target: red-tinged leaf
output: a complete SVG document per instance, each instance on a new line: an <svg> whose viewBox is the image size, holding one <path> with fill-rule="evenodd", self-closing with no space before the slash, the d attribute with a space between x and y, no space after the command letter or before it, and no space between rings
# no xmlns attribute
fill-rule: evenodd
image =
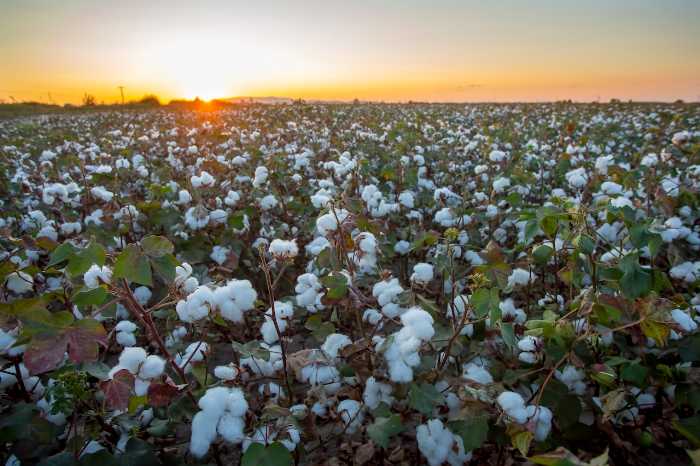
<svg viewBox="0 0 700 466"><path fill-rule="evenodd" d="M100 386L105 395L105 401L108 408L114 410L123 410L128 408L129 404L129 400L134 388L135 376L125 369L122 369L113 375L112 379L101 383Z"/></svg>
<svg viewBox="0 0 700 466"><path fill-rule="evenodd" d="M68 345L69 358L75 363L90 362L97 360L99 352L99 345L106 346L107 342L106 333L102 325L97 321L93 319L83 319L75 323L71 328L66 331L66 337Z"/></svg>
<svg viewBox="0 0 700 466"><path fill-rule="evenodd" d="M53 336L37 337L33 338L29 344L24 354L24 364L32 375L40 374L57 368L63 360L67 343L65 336L62 334Z"/></svg>
<svg viewBox="0 0 700 466"><path fill-rule="evenodd" d="M154 407L160 407L169 405L173 398L179 393L179 389L175 385L167 383L151 383L148 389L148 404Z"/></svg>

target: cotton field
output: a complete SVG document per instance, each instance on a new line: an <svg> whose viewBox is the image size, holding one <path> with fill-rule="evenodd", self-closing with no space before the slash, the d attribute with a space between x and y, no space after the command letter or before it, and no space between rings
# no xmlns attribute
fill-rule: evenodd
<svg viewBox="0 0 700 466"><path fill-rule="evenodd" d="M150 465L154 464L335 465L555 464L560 465L698 464L700 441L700 285L700 107L686 104L304 104L244 105L221 111L150 110L71 113L0 121L0 409L0 454L8 465Z"/></svg>

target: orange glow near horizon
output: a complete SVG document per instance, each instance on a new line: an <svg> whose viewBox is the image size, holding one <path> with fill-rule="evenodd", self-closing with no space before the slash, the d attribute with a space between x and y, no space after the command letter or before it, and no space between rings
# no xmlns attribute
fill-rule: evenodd
<svg viewBox="0 0 700 466"><path fill-rule="evenodd" d="M341 2L332 0L246 2L235 0L172 1L167 3L130 0L94 2L86 0L4 0L0 22L0 101L21 100L62 103L80 103L85 92L94 95L98 102L113 103L121 101L118 86L124 86L126 101L154 93L163 101L180 98L208 100L240 96L303 98L308 100L447 101L547 101L565 99L585 101L614 99L700 101L700 2L689 0L588 1L560 0L497 0L488 3L466 0L394 0Z"/></svg>

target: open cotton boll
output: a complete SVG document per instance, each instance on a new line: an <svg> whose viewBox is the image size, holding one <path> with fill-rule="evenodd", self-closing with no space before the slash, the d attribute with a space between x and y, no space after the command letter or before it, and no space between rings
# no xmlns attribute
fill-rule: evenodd
<svg viewBox="0 0 700 466"><path fill-rule="evenodd" d="M277 259L283 260L288 259L295 258L298 254L298 247L295 240L288 241L280 239L274 239L270 244L268 249L269 253Z"/></svg>
<svg viewBox="0 0 700 466"><path fill-rule="evenodd" d="M349 434L353 434L361 426L364 419L364 415L361 409L361 404L357 401L351 399L347 399L340 402L337 407L337 411L339 414L342 421L346 426L346 432Z"/></svg>
<svg viewBox="0 0 700 466"><path fill-rule="evenodd" d="M270 194L269 194L260 199L259 202L260 207L264 210L268 210L272 209L278 205L278 201L276 197L274 195Z"/></svg>
<svg viewBox="0 0 700 466"><path fill-rule="evenodd" d="M527 417L530 423L534 424L534 439L537 441L545 441L551 430L552 412L546 406L539 406L531 405L527 407Z"/></svg>
<svg viewBox="0 0 700 466"><path fill-rule="evenodd" d="M409 191L404 191L399 195L398 199L400 204L405 207L409 209L413 209L415 204L415 199L413 193Z"/></svg>
<svg viewBox="0 0 700 466"><path fill-rule="evenodd" d="M188 204L192 201L192 197L188 191L183 189L179 191L178 195L178 199L175 203L179 205L184 205Z"/></svg>
<svg viewBox="0 0 700 466"><path fill-rule="evenodd" d="M304 383L308 383L313 386L317 387L321 387L326 394L331 395L335 394L341 388L341 377L339 371L334 367L326 364L315 362L316 363L309 364L303 367L300 374L300 381Z"/></svg>
<svg viewBox="0 0 700 466"><path fill-rule="evenodd" d="M391 395L393 389L391 385L385 383L377 382L373 375L366 380L365 387L363 394L363 400L366 406L370 409L376 409L382 402L390 406L393 403L394 399Z"/></svg>
<svg viewBox="0 0 700 466"><path fill-rule="evenodd" d="M216 440L217 434L217 427L220 417L219 413L214 412L200 411L194 415L192 421L190 447L190 451L194 457L200 458L206 455L212 443Z"/></svg>
<svg viewBox="0 0 700 466"><path fill-rule="evenodd" d="M96 186L91 189L90 192L93 196L105 202L110 202L115 195L102 186Z"/></svg>
<svg viewBox="0 0 700 466"><path fill-rule="evenodd" d="M497 398L497 402L503 411L517 422L522 423L526 422L527 418L527 413L525 407L525 402L521 395L515 392L507 391L503 391Z"/></svg>
<svg viewBox="0 0 700 466"><path fill-rule="evenodd" d="M561 370L555 370L555 378L565 384L569 390L576 394L581 395L585 392L586 388L584 372L571 365L567 365Z"/></svg>
<svg viewBox="0 0 700 466"><path fill-rule="evenodd" d="M274 301L275 318L280 335L284 333L287 327L288 319L292 318L294 313L292 305L286 302ZM261 327L261 333L265 342L269 344L276 343L279 339L272 316L273 314L271 306L265 313L265 321Z"/></svg>
<svg viewBox="0 0 700 466"><path fill-rule="evenodd" d="M216 181L214 177L206 171L202 171L199 176L193 175L190 179L193 188L197 189L199 188L210 187L214 185Z"/></svg>
<svg viewBox="0 0 700 466"><path fill-rule="evenodd" d="M577 189L583 188L588 182L588 175L585 168L581 167L570 171L565 174L565 177L570 187Z"/></svg>
<svg viewBox="0 0 700 466"><path fill-rule="evenodd" d="M144 361L140 367L138 375L144 380L151 379L158 377L164 373L165 367L165 360L156 355L149 355Z"/></svg>
<svg viewBox="0 0 700 466"><path fill-rule="evenodd" d="M341 224L347 219L350 214L346 209L333 209L332 211L317 218L316 223L316 228L321 235L325 236L337 230L340 222Z"/></svg>
<svg viewBox="0 0 700 466"><path fill-rule="evenodd" d="M687 313L680 309L675 309L671 311L671 316L676 323L680 326L683 331L688 333L693 332L698 329L698 325Z"/></svg>
<svg viewBox="0 0 700 466"><path fill-rule="evenodd" d="M340 350L349 345L353 343L350 338L342 334L334 333L327 336L321 348L324 352L327 355L331 358L337 358Z"/></svg>
<svg viewBox="0 0 700 466"><path fill-rule="evenodd" d="M414 264L413 273L410 278L412 282L420 284L427 284L433 279L434 269L432 264L424 263L419 263L415 265Z"/></svg>
<svg viewBox="0 0 700 466"><path fill-rule="evenodd" d="M137 373L140 366L146 359L148 355L144 348L138 347L129 347L124 349L120 355L118 361L118 367L122 369L126 369L133 374Z"/></svg>
<svg viewBox="0 0 700 466"><path fill-rule="evenodd" d="M510 179L506 177L500 177L493 181L492 186L495 192L497 193L501 193L505 191L509 186L510 188L511 183Z"/></svg>
<svg viewBox="0 0 700 466"><path fill-rule="evenodd" d="M424 424L419 425L416 429L416 439L420 452L426 459L430 466L439 466L446 462L452 466L461 466L471 459L471 452L465 452L463 442L460 437L455 435L438 419L433 419Z"/></svg>
<svg viewBox="0 0 700 466"><path fill-rule="evenodd" d="M209 351L209 347L207 343L203 342L195 341L188 346L183 353L178 353L175 358L175 363L180 367L184 369L187 374L192 371L192 364L203 360L205 356Z"/></svg>
<svg viewBox="0 0 700 466"><path fill-rule="evenodd" d="M112 274L111 268L105 265L101 267L95 264L94 264L84 273L83 280L87 288L92 289L97 288L100 284L100 282L109 283L111 282Z"/></svg>
<svg viewBox="0 0 700 466"><path fill-rule="evenodd" d="M518 286L522 286L526 285L532 281L534 281L536 277L530 271L519 268L513 269L513 270L508 278L507 286L511 288Z"/></svg>
<svg viewBox="0 0 700 466"><path fill-rule="evenodd" d="M255 302L257 298L257 293L249 280L237 280L235 279L230 281L225 285L214 290L212 298L210 302L215 308L219 310L223 318L235 322L242 322L244 314L255 307Z"/></svg>
<svg viewBox="0 0 700 466"><path fill-rule="evenodd" d="M218 423L217 432L224 440L230 443L237 444L242 443L245 437L244 431L245 427L245 420L241 417L227 412L223 414Z"/></svg>
<svg viewBox="0 0 700 466"><path fill-rule="evenodd" d="M413 380L413 367L420 365L420 357L418 351L423 343L430 340L434 336L433 319L429 313L415 306L402 314L401 319L403 326L399 331L393 334L389 344L384 351L384 356L388 364L390 379L395 382L405 383Z"/></svg>
<svg viewBox="0 0 700 466"><path fill-rule="evenodd" d="M185 214L185 224L192 230L196 230L204 228L209 224L210 217L207 209L201 206L195 206L188 209Z"/></svg>
<svg viewBox="0 0 700 466"><path fill-rule="evenodd" d="M493 377L485 367L478 365L474 363L468 363L463 366L463 378L467 380L475 382L483 385L487 385L493 383Z"/></svg>
<svg viewBox="0 0 700 466"><path fill-rule="evenodd" d="M214 294L211 289L206 286L200 286L190 294L189 294L185 300L180 300L176 306L176 311L180 319L185 322L191 323L200 320L209 315L210 306L214 301Z"/></svg>
<svg viewBox="0 0 700 466"><path fill-rule="evenodd" d="M311 273L306 273L297 277L297 283L295 287L296 297L296 302L297 306L305 308L309 312L314 313L325 308L325 306L322 302L322 299L325 294L324 287L320 282L317 276Z"/></svg>
<svg viewBox="0 0 700 466"><path fill-rule="evenodd" d="M13 272L8 275L5 281L6 288L15 294L22 294L29 291L33 289L34 281L33 276L21 271Z"/></svg>
<svg viewBox="0 0 700 466"><path fill-rule="evenodd" d="M399 315L403 310L397 302L400 294L405 290L401 287L397 278L392 278L390 279L378 282L373 287L373 295L377 300L383 314L390 318L393 318Z"/></svg>
<svg viewBox="0 0 700 466"><path fill-rule="evenodd" d="M140 305L145 306L148 302L152 296L152 292L148 287L144 286L138 286L134 291L134 296L137 301Z"/></svg>
<svg viewBox="0 0 700 466"><path fill-rule="evenodd" d="M269 172L267 168L263 166L258 166L255 171L254 178L252 184L255 188L259 188L261 186L267 181Z"/></svg>
<svg viewBox="0 0 700 466"><path fill-rule="evenodd" d="M409 253L410 252L411 246L409 242L408 241L400 240L394 246L394 250L397 254L401 255L405 255Z"/></svg>
<svg viewBox="0 0 700 466"><path fill-rule="evenodd" d="M214 374L218 379L229 381L234 380L239 376L240 370L236 366L232 365L228 365L226 366L216 366L214 370Z"/></svg>

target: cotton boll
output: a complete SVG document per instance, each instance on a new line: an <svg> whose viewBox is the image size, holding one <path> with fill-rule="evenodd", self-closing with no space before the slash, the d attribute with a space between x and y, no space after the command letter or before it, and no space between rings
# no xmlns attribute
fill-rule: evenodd
<svg viewBox="0 0 700 466"><path fill-rule="evenodd" d="M397 254L401 255L405 255L409 253L411 247L409 242L408 241L400 240L394 246L394 250Z"/></svg>
<svg viewBox="0 0 700 466"><path fill-rule="evenodd" d="M139 371L139 377L143 379L152 379L158 377L163 374L165 367L165 360L156 355L149 355L142 364Z"/></svg>
<svg viewBox="0 0 700 466"><path fill-rule="evenodd" d="M27 292L33 289L34 281L32 276L22 271L13 272L8 275L5 281L6 288L16 294L22 294Z"/></svg>
<svg viewBox="0 0 700 466"><path fill-rule="evenodd" d="M420 284L427 284L433 279L434 269L432 264L424 263L417 263L413 269L413 273L410 278L413 282Z"/></svg>
<svg viewBox="0 0 700 466"><path fill-rule="evenodd" d="M294 258L298 255L298 248L295 240L289 241L279 239L275 239L270 243L268 251L272 255L277 259L282 260Z"/></svg>
<svg viewBox="0 0 700 466"><path fill-rule="evenodd" d="M391 385L389 384L379 382L372 376L367 379L363 395L363 402L372 410L377 408L382 402L390 406L393 403L394 399L391 395L393 389Z"/></svg>
<svg viewBox="0 0 700 466"><path fill-rule="evenodd" d="M297 306L305 308L309 312L314 313L325 308L325 306L322 302L322 299L325 294L323 285L320 282L317 276L311 273L306 273L297 277L297 283L295 287L296 297L296 302Z"/></svg>
<svg viewBox="0 0 700 466"><path fill-rule="evenodd" d="M525 402L521 395L515 392L503 391L497 398L497 402L503 411L510 415L511 413L521 409L525 409Z"/></svg>
<svg viewBox="0 0 700 466"><path fill-rule="evenodd" d="M220 436L229 443L238 444L242 443L245 437L244 430L245 426L245 422L243 418L229 413L225 413L218 422L217 431Z"/></svg>
<svg viewBox="0 0 700 466"><path fill-rule="evenodd" d="M133 333L125 332L116 332L116 340L118 344L127 347L131 347L136 345L136 338Z"/></svg>
<svg viewBox="0 0 700 466"><path fill-rule="evenodd" d="M339 414L341 419L346 426L346 432L349 434L353 434L361 425L364 419L364 415L361 410L361 406L359 402L349 399L347 399L340 402L337 407L337 411Z"/></svg>
<svg viewBox="0 0 700 466"><path fill-rule="evenodd" d="M463 366L463 378L470 381L483 385L493 384L493 378L487 369L482 366L478 365L474 363L468 363Z"/></svg>
<svg viewBox="0 0 700 466"><path fill-rule="evenodd" d="M86 287L90 289L98 288L100 282L111 283L112 271L107 265L101 267L95 264L93 264L85 273L83 277L84 282Z"/></svg>
<svg viewBox="0 0 700 466"><path fill-rule="evenodd" d="M232 365L228 365L226 366L216 366L214 370L214 374L218 379L229 381L234 380L239 376L240 370L236 367Z"/></svg>
<svg viewBox="0 0 700 466"><path fill-rule="evenodd" d="M680 309L675 309L671 311L671 316L676 323L680 326L683 331L689 333L693 332L698 329L698 324L694 321L692 319L687 313Z"/></svg>
<svg viewBox="0 0 700 466"><path fill-rule="evenodd" d="M349 345L353 343L350 338L345 335L335 333L327 336L325 341L321 348L330 358L337 358L340 350Z"/></svg>
<svg viewBox="0 0 700 466"><path fill-rule="evenodd" d="M426 459L430 466L439 466L446 462L453 466L458 466L463 464L471 459L471 452L465 452L462 440L443 425L442 421L438 419L433 419L424 424L419 425L416 429L416 439L420 452Z"/></svg>
<svg viewBox="0 0 700 466"><path fill-rule="evenodd" d="M522 286L526 285L535 279L535 276L529 271L524 269L516 268L512 272L508 279L508 287L512 288L516 286Z"/></svg>
<svg viewBox="0 0 700 466"><path fill-rule="evenodd" d="M146 350L140 347L130 347L123 350L119 357L118 364L120 368L126 369L133 374L137 373L139 368L148 356Z"/></svg>
<svg viewBox="0 0 700 466"><path fill-rule="evenodd" d="M200 458L207 454L212 442L216 441L218 421L220 417L217 413L211 412L201 411L194 415L192 422L190 446L190 451L194 457Z"/></svg>

